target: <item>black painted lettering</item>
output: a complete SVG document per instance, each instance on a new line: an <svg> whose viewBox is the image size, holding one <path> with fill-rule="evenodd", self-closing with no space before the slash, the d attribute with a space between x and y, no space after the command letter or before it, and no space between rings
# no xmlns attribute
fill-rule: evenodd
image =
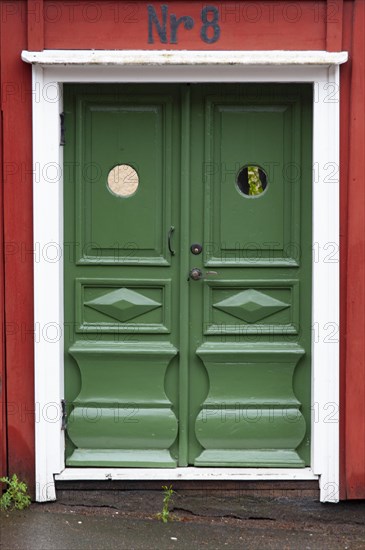
<svg viewBox="0 0 365 550"><path fill-rule="evenodd" d="M178 31L181 24L185 30L191 30L194 26L194 19L190 16L185 15L178 18L175 14L171 14L168 22L168 5L163 4L160 6L162 14L158 15L154 6L150 5L147 6L148 16L148 44L154 44L155 38L163 44L168 44L168 32L170 38L169 42L172 44L178 44ZM219 11L217 7L209 5L204 7L201 12L201 18L202 26L200 32L200 36L203 41L209 44L215 43L220 37L221 29L219 23ZM170 28L167 27L169 22Z"/></svg>
<svg viewBox="0 0 365 550"><path fill-rule="evenodd" d="M147 6L148 12L148 43L152 44L154 43L153 30L154 26L159 38L161 43L166 44L167 42L167 19L168 5L161 5L162 19L162 24L159 20L154 7L150 5Z"/></svg>
<svg viewBox="0 0 365 550"><path fill-rule="evenodd" d="M207 6L202 9L201 15L201 19L203 24L201 30L200 35L203 41L209 44L216 42L220 37L220 26L218 25L219 17L219 12L217 7L213 6ZM212 36L208 36L208 30L211 29L209 33Z"/></svg>
<svg viewBox="0 0 365 550"><path fill-rule="evenodd" d="M177 31L180 24L183 24L185 29L187 30L191 30L193 28L194 24L194 20L189 16L183 16L179 18L177 18L175 14L171 14L170 18L171 32L171 36L170 43L173 44L177 44Z"/></svg>

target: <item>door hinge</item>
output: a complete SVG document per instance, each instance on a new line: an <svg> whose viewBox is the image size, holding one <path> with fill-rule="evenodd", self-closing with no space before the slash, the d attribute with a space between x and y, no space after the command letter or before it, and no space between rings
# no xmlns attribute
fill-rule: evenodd
<svg viewBox="0 0 365 550"><path fill-rule="evenodd" d="M60 146L64 146L65 144L65 113L63 112L61 113L60 114Z"/></svg>
<svg viewBox="0 0 365 550"><path fill-rule="evenodd" d="M66 406L66 402L63 398L61 401L61 411L62 415L61 424L61 430L65 430L67 425L67 415Z"/></svg>

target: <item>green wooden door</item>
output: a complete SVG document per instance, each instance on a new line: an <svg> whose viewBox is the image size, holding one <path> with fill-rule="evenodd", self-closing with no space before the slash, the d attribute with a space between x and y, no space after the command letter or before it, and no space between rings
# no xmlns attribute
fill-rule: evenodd
<svg viewBox="0 0 365 550"><path fill-rule="evenodd" d="M65 295L65 396L68 412L66 436L66 465L71 466L164 467L186 466L301 467L310 464L311 239L311 90L308 86L172 85L65 86L66 139L64 175Z"/></svg>

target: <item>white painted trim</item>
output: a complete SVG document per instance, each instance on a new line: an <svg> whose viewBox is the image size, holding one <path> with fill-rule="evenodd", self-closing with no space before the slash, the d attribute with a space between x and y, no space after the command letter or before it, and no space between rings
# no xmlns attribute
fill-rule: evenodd
<svg viewBox="0 0 365 550"><path fill-rule="evenodd" d="M313 181L313 241L314 251L318 250L320 260L313 263L313 326L318 326L318 335L312 341L312 473L320 478L321 501L338 502L339 486L339 431L338 418L330 417L332 402L338 410L339 366L339 341L331 336L331 328L339 324L339 262L331 263L327 260L332 251L329 244L339 248L339 225L338 174L331 175L331 167L339 162L339 60L345 61L345 55L337 56L330 66L319 59L323 52L318 52L317 64L308 63L295 66L268 61L261 66L222 65L218 71L212 62L198 66L191 61L191 65L171 64L160 67L149 61L151 52L144 52L147 61L140 66L121 65L104 67L97 64L74 66L53 65L54 60L61 59L62 52L47 52L52 58L47 65L45 56L42 63L33 65L33 86L34 240L37 251L34 262L35 284L35 323L40 335L35 344L35 386L37 407L40 412L36 425L36 477L38 502L55 499L54 476L64 479L69 475L77 475L79 479L86 479L89 469L64 469L64 441L59 417L55 423L49 416L51 402L59 404L63 394L63 340L61 336L51 341L49 326L63 327L63 258L55 262L50 256L52 242L63 252L62 150L59 146L59 113L62 109L62 82L175 82L184 81L215 82L310 82L314 84L313 151L314 174ZM297 479L298 470L277 469L277 479ZM224 479L238 479L233 473L237 469L214 469ZM192 468L170 471L167 477L191 475ZM145 469L130 469L134 479L145 479ZM241 469L242 479L252 479L253 469ZM52 181L52 166L60 168L59 177ZM189 56L201 62L200 52L189 52ZM259 479L265 479L271 470L263 469ZM108 470L111 475L122 475L120 469ZM211 58L216 58L220 52L211 52ZM26 61L30 54L23 51L23 57ZM304 63L305 55L312 52L300 52ZM124 52L115 52L122 60ZM251 52L251 57L258 56L260 52ZM148 470L152 479L153 470Z"/></svg>
<svg viewBox="0 0 365 550"><path fill-rule="evenodd" d="M63 396L63 263L62 259L63 239L63 190L60 169L63 164L62 150L59 146L59 116L61 105L58 100L61 96L61 86L53 81L49 84L42 68L33 67L33 89L38 90L33 98L33 206L34 264L34 312L35 334L34 356L35 364L35 399L37 415L35 429L36 451L36 497L39 501L55 499L53 473L64 466L63 450L64 444L61 429L61 417L60 400ZM53 137L47 140L45 133ZM42 90L50 95L44 96ZM45 97L52 100L45 102Z"/></svg>
<svg viewBox="0 0 365 550"><path fill-rule="evenodd" d="M102 65L62 66L64 65L45 67L50 87L53 79L54 82L71 83L75 82L84 83L131 83L190 82L241 82L266 83L279 82L283 83L304 82L311 83L321 79L321 74L329 68L322 66L292 66L288 65L278 66L271 65L263 66L250 65L242 66L233 64L217 66L211 64L203 65L164 65L141 64L143 65L107 66ZM47 96L48 89L43 93ZM280 68L280 76L277 75Z"/></svg>
<svg viewBox="0 0 365 550"><path fill-rule="evenodd" d="M125 50L121 51L109 50L44 50L39 52L23 51L21 56L23 61L44 66L67 65L115 65L119 66L132 65L239 65L245 66L250 65L295 65L323 65L342 64L348 60L348 52L306 51L288 51L284 50L262 51L224 51L150 50Z"/></svg>
<svg viewBox="0 0 365 550"><path fill-rule="evenodd" d="M317 94L314 103L313 118L314 122L313 143L313 222L312 307L312 422L313 427L312 446L312 468L320 474L321 500L337 501L339 497L339 309L339 211L339 90L340 82L338 66L332 66L327 73L327 79L318 80L316 84ZM329 96L328 92L335 90L335 96Z"/></svg>
<svg viewBox="0 0 365 550"><path fill-rule="evenodd" d="M58 481L97 480L168 480L233 481L258 481L269 480L276 481L285 480L289 481L296 480L318 480L318 476L314 474L310 468L296 469L290 469L268 468L264 469L254 468L206 468L185 467L181 468L171 469L165 468L161 469L155 468L151 469L147 468L83 468L80 478L80 468L67 468L54 477Z"/></svg>

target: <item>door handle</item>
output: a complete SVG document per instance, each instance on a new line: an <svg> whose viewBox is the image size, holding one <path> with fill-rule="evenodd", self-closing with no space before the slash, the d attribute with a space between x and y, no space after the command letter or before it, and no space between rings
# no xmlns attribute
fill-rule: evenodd
<svg viewBox="0 0 365 550"><path fill-rule="evenodd" d="M203 272L198 268L192 268L190 272L187 280L189 281L190 279L195 280L199 280L203 278L207 275L218 275L218 272L214 271L207 271L203 276Z"/></svg>
<svg viewBox="0 0 365 550"><path fill-rule="evenodd" d="M168 248L171 255L172 256L176 255L175 254L175 252L172 248L172 242L171 244L173 232L175 231L175 227L173 226L171 226L169 231L168 234Z"/></svg>
<svg viewBox="0 0 365 550"><path fill-rule="evenodd" d="M188 281L190 279L194 280L198 280L202 278L203 276L202 272L201 270L197 268L193 268L189 273Z"/></svg>

